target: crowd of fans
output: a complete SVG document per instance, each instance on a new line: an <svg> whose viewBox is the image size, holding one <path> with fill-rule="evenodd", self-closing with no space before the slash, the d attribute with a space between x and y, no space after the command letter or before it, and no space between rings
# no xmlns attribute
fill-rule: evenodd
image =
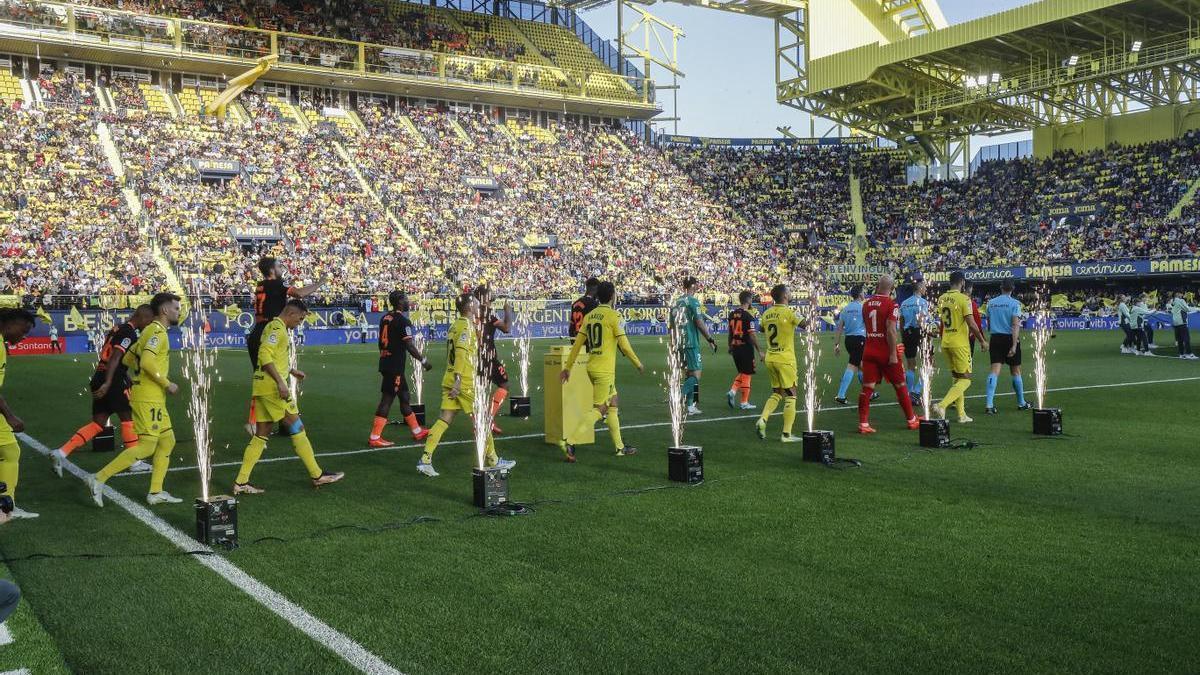
<svg viewBox="0 0 1200 675"><path fill-rule="evenodd" d="M771 253L752 237L738 238L739 226L723 209L708 203L690 180L655 149L639 144L631 134L605 127L557 124L538 136L509 133L483 113L411 108L395 112L378 107L360 111L370 131L354 145L354 157L381 195L439 268L459 285L488 281L509 292L564 295L574 292L582 275L599 274L611 279L628 294L659 295L685 271L691 271L721 290L764 285L776 270ZM399 120L405 114L421 136L415 139ZM529 240L557 242L543 252L534 250Z"/></svg>
<svg viewBox="0 0 1200 675"><path fill-rule="evenodd" d="M894 177L872 172L863 189L864 211L875 261L889 263L911 262L936 269L1002 266L1073 260L1108 260L1122 258L1197 254L1200 236L1194 207L1175 219L1167 216L1200 172L1200 136L1194 131L1179 139L1136 146L1120 146L1084 153L1065 151L1044 159L1029 158L984 162L970 179L898 185Z"/></svg>
<svg viewBox="0 0 1200 675"><path fill-rule="evenodd" d="M739 236L744 240L762 241L792 257L818 258L829 264L848 262L853 259L850 238L854 230L849 207L849 165L853 150L845 147L757 150L753 149L676 147L665 150L672 162L678 166L716 202L725 206L744 223Z"/></svg>
<svg viewBox="0 0 1200 675"><path fill-rule="evenodd" d="M613 279L627 296L661 295L684 273L698 276L714 291L762 290L802 269L853 261L849 176L860 179L873 262L931 270L1197 253L1200 235L1194 205L1175 218L1167 214L1200 171L1200 137L1097 152L984 163L969 180L904 185L902 158L841 148L764 151L649 147L625 130L595 124L552 122L545 128L476 111L386 105L382 99L358 98L361 134L348 119L311 125L290 119L266 96L251 90L240 97L250 121L99 112L97 87L75 72L46 70L35 82L47 106L5 108L0 119L0 224L0 285L7 292L62 294L124 294L164 282L151 253L157 245L185 281L220 295L248 296L257 277L253 262L264 253L277 254L299 281L326 279L332 294L382 293L396 287L440 295L484 281L514 295L565 296L575 292L580 278L593 274ZM138 83L120 78L104 85L120 108L146 108ZM125 169L124 184L113 176L97 135L97 123L106 123ZM228 175L201 175L203 159L233 163ZM318 119L325 101L309 92L297 103ZM124 187L137 197L133 209L121 195Z"/></svg>
<svg viewBox="0 0 1200 675"><path fill-rule="evenodd" d="M122 200L115 180L94 134L96 122L90 110L53 106L40 109L0 109L0 294L45 296L66 295L129 295L160 285L163 280L143 238Z"/></svg>

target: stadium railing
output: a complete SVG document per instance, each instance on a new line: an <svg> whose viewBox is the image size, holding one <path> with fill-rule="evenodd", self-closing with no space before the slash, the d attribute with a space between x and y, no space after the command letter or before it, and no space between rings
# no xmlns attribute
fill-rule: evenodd
<svg viewBox="0 0 1200 675"><path fill-rule="evenodd" d="M546 95L549 91L563 96L636 104L651 105L653 84L647 77L623 76L611 71L585 71L487 58L276 31L39 0L0 3L0 34L39 39L64 39L73 43L93 43L166 55L213 57L251 62L266 56L277 55L282 66L323 73L352 72L385 77Z"/></svg>

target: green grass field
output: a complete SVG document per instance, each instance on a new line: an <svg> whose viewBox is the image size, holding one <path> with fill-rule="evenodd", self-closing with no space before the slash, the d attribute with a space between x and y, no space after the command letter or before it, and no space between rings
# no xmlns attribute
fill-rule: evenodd
<svg viewBox="0 0 1200 675"><path fill-rule="evenodd" d="M394 667L404 672L762 672L885 671L1194 672L1200 660L1200 462L1195 415L1200 366L1175 359L1119 356L1115 333L1066 333L1054 341L1048 404L1063 408L1067 437L1036 439L1002 376L999 417L984 416L981 397L967 403L976 423L952 429L955 437L980 443L974 450L923 451L901 419L887 386L872 415L879 435L859 438L852 408L822 411L817 426L837 431L838 454L862 459L863 467L837 470L800 462L800 447L756 438L751 417L727 409L723 397L734 372L726 355L707 356L701 416L687 425L684 440L705 446L706 483L681 488L666 481L667 413L660 379L665 350L656 339L634 342L649 370L641 378L624 362L618 375L626 440L643 450L637 457L615 458L605 432L570 466L538 437L541 421L538 391L530 422L501 417L500 454L518 460L511 484L513 499L536 504L534 515L509 518L478 518L470 503L472 452L465 420L456 421L435 461L443 477L431 480L415 473L416 447L364 451L378 389L373 352L358 346L305 350L300 365L310 374L300 406L324 468L347 472L344 482L314 492L285 438L273 440L254 478L269 493L240 502L242 549L220 555ZM26 446L18 502L43 516L0 528L0 552L29 602L15 630L43 635L0 648L0 667L20 667L13 650L30 649L28 668L89 673L353 672L353 667L111 502L98 510L77 477L55 478L46 459ZM34 439L55 448L87 419L89 358L14 357L4 393ZM220 357L222 382L215 389L215 488L228 490L246 440L242 426L249 389L244 351ZM189 421L179 400L171 410L181 440L166 487L186 503L152 509L174 527L191 534L198 483ZM843 364L824 338L822 403L830 407ZM115 477L109 485L141 502L149 479L146 474ZM93 472L112 455L80 450L73 461ZM765 373L755 379L753 401L760 405L768 393ZM983 395L985 370L978 364L971 395ZM441 364L426 382L436 389Z"/></svg>

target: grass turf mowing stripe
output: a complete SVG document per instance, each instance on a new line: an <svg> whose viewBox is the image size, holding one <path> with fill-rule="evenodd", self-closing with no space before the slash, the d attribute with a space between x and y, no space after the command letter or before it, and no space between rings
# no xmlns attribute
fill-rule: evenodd
<svg viewBox="0 0 1200 675"><path fill-rule="evenodd" d="M400 675L399 671L348 637L310 614L302 608L218 555L210 548L196 541L113 488L105 485L105 496L184 552L197 552L194 558L272 612L298 629L310 638L328 649L362 672L372 675ZM48 456L51 450L41 442L25 433L18 436L31 447L44 456ZM85 482L89 474L69 460L63 460L63 466L68 472Z"/></svg>
<svg viewBox="0 0 1200 675"><path fill-rule="evenodd" d="M1063 387L1046 389L1047 393L1185 382L1200 380L1200 376L1190 377ZM366 454L385 451L424 448L423 444L392 445L384 448L364 448L353 450L315 453L315 457L333 457ZM693 424L755 419L760 415L756 413L749 415L737 415L699 419L689 419L684 426ZM671 422L654 422L620 426L622 430L664 427L670 426ZM256 464L292 461L299 459L294 454L261 459ZM544 433L500 436L498 440L521 440L544 437ZM820 407L817 412L857 410L855 405ZM438 447L473 444L474 438L441 442ZM170 472L198 470L194 464L169 468ZM218 468L240 466L242 461L215 463L211 467ZM872 403L871 408L898 406L897 402ZM1012 391L994 393L995 397L1016 396ZM116 477L143 475L146 472L125 472ZM965 397L969 399L986 398L986 394L976 394ZM1025 390L1026 395L1035 395L1037 390ZM782 410L773 414L774 416L782 415ZM607 432L607 428L601 428L597 431Z"/></svg>

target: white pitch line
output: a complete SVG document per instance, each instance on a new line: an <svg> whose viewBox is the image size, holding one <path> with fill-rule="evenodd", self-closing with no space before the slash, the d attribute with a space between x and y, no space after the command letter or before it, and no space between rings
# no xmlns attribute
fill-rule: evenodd
<svg viewBox="0 0 1200 675"><path fill-rule="evenodd" d="M0 646L5 646L12 643L13 639L10 631L5 623L0 623Z"/></svg>
<svg viewBox="0 0 1200 675"><path fill-rule="evenodd" d="M21 669L6 671L0 674L1 675L31 675L31 671L26 668L19 668Z"/></svg>
<svg viewBox="0 0 1200 675"><path fill-rule="evenodd" d="M1047 393L1107 388L1111 388L1194 381L1200 380L1200 376L1179 378L1065 387L1046 389ZM315 453L316 457L337 457L400 450L424 448L424 444L409 444L407 445L395 445L383 448L365 448L353 450ZM693 424L753 419L759 417L758 413L750 415L738 415L710 418L690 419L686 422L685 427ZM671 422L654 422L620 426L623 430L670 426ZM511 436L500 436L499 441L518 440L544 437L544 432ZM298 460L294 455L280 456L260 459L257 464ZM818 408L818 412L845 411L858 409L853 405ZM473 439L440 442L438 447L473 444ZM232 467L241 465L241 461L214 463L213 467ZM180 466L169 468L172 472L197 470L197 466ZM872 408L898 406L897 402L872 403ZM1012 391L998 392L994 396L1015 396ZM144 473L133 473L125 472L117 477L144 475ZM986 394L978 394L965 397L969 399L985 398ZM1025 394L1035 394L1036 390L1026 390ZM597 431L607 432L607 428L601 428ZM803 411L798 409L797 415ZM774 415L782 415L780 411Z"/></svg>
<svg viewBox="0 0 1200 675"><path fill-rule="evenodd" d="M260 604L298 629L314 641L328 649L362 672L374 675L400 675L399 671L345 635L323 622L277 592L248 574L220 555L194 555L195 560L216 573ZM194 540L159 517L113 488L106 485L104 490L106 498L119 506L181 550L187 552L200 550L212 554L212 549ZM51 449L24 432L18 436L41 455L48 456ZM89 474L70 461L63 460L64 468L85 483Z"/></svg>

